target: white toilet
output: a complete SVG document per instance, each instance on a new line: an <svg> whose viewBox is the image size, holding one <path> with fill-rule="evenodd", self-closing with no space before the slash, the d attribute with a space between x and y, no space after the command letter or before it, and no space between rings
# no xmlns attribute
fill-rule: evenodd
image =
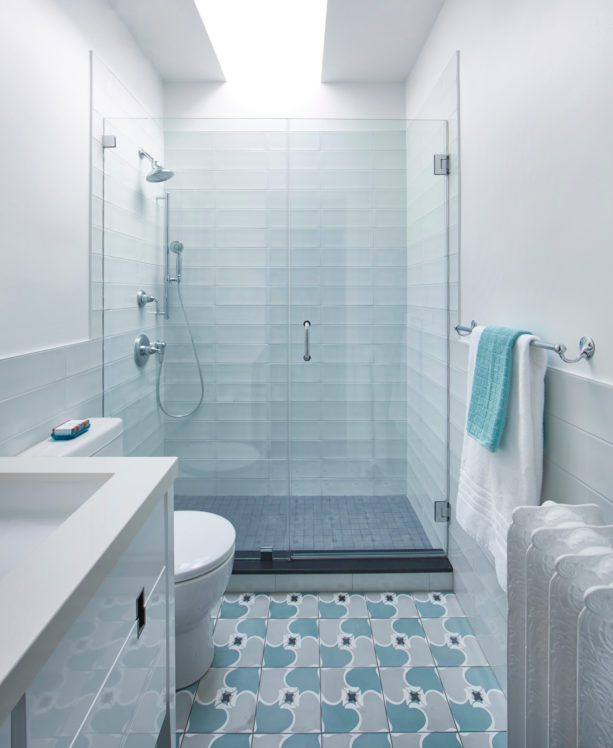
<svg viewBox="0 0 613 748"><path fill-rule="evenodd" d="M214 653L210 612L223 596L231 575L235 548L235 530L230 522L216 514L194 511L179 511L174 513L175 577L176 684L179 689L196 682L210 667ZM74 456L123 456L123 421L119 418L92 418L90 428L87 432L72 440L58 441L48 438L22 453L23 456L69 457Z"/></svg>

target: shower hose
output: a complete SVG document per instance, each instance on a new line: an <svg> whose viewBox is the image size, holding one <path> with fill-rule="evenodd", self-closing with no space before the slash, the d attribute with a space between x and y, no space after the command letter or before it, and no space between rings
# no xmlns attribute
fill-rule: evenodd
<svg viewBox="0 0 613 748"><path fill-rule="evenodd" d="M186 312L181 292L180 281L177 281L176 287L180 304L188 333L198 372L200 384L200 395L199 400L194 408L185 413L179 414L169 412L164 406L162 402L160 393L162 372L165 358L163 351L160 357L160 361L157 378L156 390L157 402L160 409L164 414L172 418L179 419L187 418L196 412L200 407L204 398L204 383L202 369L190 324Z"/></svg>

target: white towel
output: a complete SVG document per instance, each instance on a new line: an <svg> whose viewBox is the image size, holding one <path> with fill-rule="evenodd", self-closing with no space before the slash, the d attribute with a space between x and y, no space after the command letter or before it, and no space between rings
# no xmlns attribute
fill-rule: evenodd
<svg viewBox="0 0 613 748"><path fill-rule="evenodd" d="M500 446L496 452L491 453L465 432L462 451L456 510L456 518L462 527L483 547L488 549L493 556L498 580L502 588L506 591L506 543L513 510L519 505L536 505L540 504L542 481L543 444L544 379L547 363L545 351L530 345L535 336L522 334L514 345L512 375L506 423ZM477 348L483 327L476 327L470 337L467 396L470 403Z"/></svg>

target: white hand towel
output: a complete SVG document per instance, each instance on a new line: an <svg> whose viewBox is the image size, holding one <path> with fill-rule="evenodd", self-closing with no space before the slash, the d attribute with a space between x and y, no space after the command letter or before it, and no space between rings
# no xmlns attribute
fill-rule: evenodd
<svg viewBox="0 0 613 748"><path fill-rule="evenodd" d="M493 555L498 580L502 588L506 591L506 543L513 510L519 505L536 505L540 504L542 481L544 383L547 361L545 351L530 345L535 336L522 334L516 341L513 352L513 366L506 425L499 448L491 453L465 432L462 452L455 518L470 536ZM478 343L483 327L476 327L470 337L467 395L470 401Z"/></svg>

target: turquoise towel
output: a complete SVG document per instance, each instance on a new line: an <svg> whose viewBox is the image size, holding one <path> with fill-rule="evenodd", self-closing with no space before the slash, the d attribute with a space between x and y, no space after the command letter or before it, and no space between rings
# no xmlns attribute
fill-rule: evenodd
<svg viewBox="0 0 613 748"><path fill-rule="evenodd" d="M531 334L526 331L497 326L484 327L479 340L467 424L467 433L491 452L495 452L499 446L505 426L512 371L512 352L515 341L521 334Z"/></svg>

